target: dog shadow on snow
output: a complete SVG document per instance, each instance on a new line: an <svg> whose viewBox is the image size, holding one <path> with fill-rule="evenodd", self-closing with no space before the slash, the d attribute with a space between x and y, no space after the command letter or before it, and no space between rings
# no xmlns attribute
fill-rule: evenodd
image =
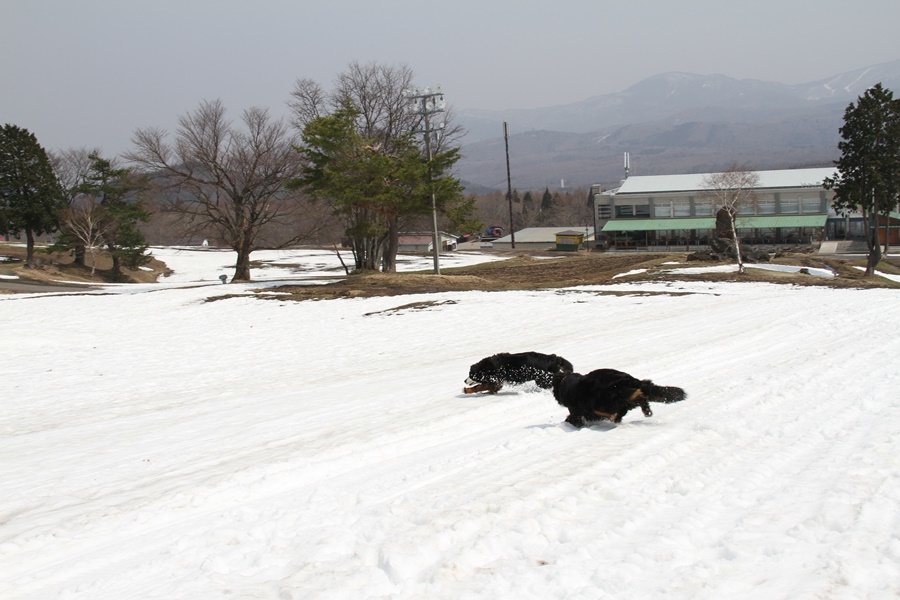
<svg viewBox="0 0 900 600"><path fill-rule="evenodd" d="M593 431L606 432L625 427L657 428L662 426L661 423L650 420L636 420L619 423L615 423L608 421L596 421L581 427L577 427L563 420L557 423L549 423L537 425L531 425L524 427L527 429L540 429L544 430L557 428L566 433L574 433L580 431Z"/></svg>

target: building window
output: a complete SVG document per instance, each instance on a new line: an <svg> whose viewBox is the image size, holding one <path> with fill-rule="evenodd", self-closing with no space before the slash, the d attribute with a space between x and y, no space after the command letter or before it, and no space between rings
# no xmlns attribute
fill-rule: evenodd
<svg viewBox="0 0 900 600"><path fill-rule="evenodd" d="M786 199L782 199L781 204L781 214L799 214L800 202L799 198L788 198Z"/></svg>
<svg viewBox="0 0 900 600"><path fill-rule="evenodd" d="M599 219L610 219L612 214L611 210L611 206L607 204L601 204L597 206L598 216Z"/></svg>
<svg viewBox="0 0 900 600"><path fill-rule="evenodd" d="M633 208L635 208L635 217L648 218L650 217L650 205L637 205Z"/></svg>
<svg viewBox="0 0 900 600"><path fill-rule="evenodd" d="M690 202L686 200L683 201L675 201L673 205L674 217L691 217Z"/></svg>
<svg viewBox="0 0 900 600"><path fill-rule="evenodd" d="M757 210L757 214L762 215L772 215L776 214L776 203L774 199L765 199L758 202Z"/></svg>
<svg viewBox="0 0 900 600"><path fill-rule="evenodd" d="M634 207L631 205L624 205L622 206L615 206L615 213L617 218L634 217Z"/></svg>
<svg viewBox="0 0 900 600"><path fill-rule="evenodd" d="M712 216L712 204L711 200L696 200L695 203L695 216Z"/></svg>
<svg viewBox="0 0 900 600"><path fill-rule="evenodd" d="M805 214L813 214L821 212L821 205L819 197L806 197L802 199L802 212Z"/></svg>
<svg viewBox="0 0 900 600"><path fill-rule="evenodd" d="M671 202L667 202L662 204L654 204L654 217L661 218L670 218L673 216L672 212L673 210Z"/></svg>

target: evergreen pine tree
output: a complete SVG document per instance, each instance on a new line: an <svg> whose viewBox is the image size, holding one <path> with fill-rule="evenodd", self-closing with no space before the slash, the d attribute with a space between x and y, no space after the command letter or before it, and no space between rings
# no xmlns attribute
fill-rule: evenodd
<svg viewBox="0 0 900 600"><path fill-rule="evenodd" d="M99 200L103 219L106 223L104 239L113 263L111 275L114 280L122 279L122 266L133 269L149 262L150 258L146 253L148 245L139 227L140 223L147 222L150 216L134 193L141 187L128 168L115 168L111 161L93 152L90 156L92 163L86 182L77 188L79 192L90 195Z"/></svg>
<svg viewBox="0 0 900 600"><path fill-rule="evenodd" d="M543 194L541 204L541 211L550 211L553 207L553 195L549 192L549 188L545 188L545 192Z"/></svg>
<svg viewBox="0 0 900 600"><path fill-rule="evenodd" d="M838 171L833 178L826 178L824 186L835 191L833 206L840 215L860 210L866 224L865 229L869 254L867 262L866 276L874 275L876 265L881 259L881 248L877 233L878 216L883 215L885 223L890 212L896 209L900 188L900 109L900 99L894 99L891 91L884 88L879 83L869 89L844 111L844 124L840 129L842 140L838 145L842 155L835 163Z"/></svg>
<svg viewBox="0 0 900 600"><path fill-rule="evenodd" d="M523 197L523 211L530 211L534 209L534 200L531 192L527 191Z"/></svg>
<svg viewBox="0 0 900 600"><path fill-rule="evenodd" d="M26 265L34 266L34 245L36 236L57 231L59 224L59 214L66 204L64 193L53 171L49 158L33 134L27 130L7 123L0 131L0 231L8 236L24 231L26 236Z"/></svg>

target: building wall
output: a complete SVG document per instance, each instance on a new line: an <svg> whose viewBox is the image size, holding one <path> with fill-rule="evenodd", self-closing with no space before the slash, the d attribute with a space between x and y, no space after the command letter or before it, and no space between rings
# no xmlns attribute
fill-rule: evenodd
<svg viewBox="0 0 900 600"><path fill-rule="evenodd" d="M712 200L704 190L696 188L706 175L693 175L657 176L632 178L623 182L621 188L603 193L598 186L592 187L595 215L595 226L598 232L611 220L668 219L713 217L716 210ZM831 207L833 192L822 188L819 183L803 183L822 177L826 169L761 171L761 180L778 185L755 189L757 198L754 204L741 210L740 215L747 216L810 215L828 215L836 218ZM785 237L786 231L755 230L747 234L765 240ZM599 235L598 246L622 237L622 233L611 236L604 234ZM799 230L794 233L801 238L810 233ZM665 191L669 184L673 186L671 191ZM640 191L644 188L652 191Z"/></svg>
<svg viewBox="0 0 900 600"><path fill-rule="evenodd" d="M602 224L611 219L703 217L715 216L712 201L696 193L657 194L595 195L595 210L598 227L602 228ZM801 189L757 190L757 202L741 211L741 215L775 215L834 214L830 207L833 196L833 191L815 188Z"/></svg>

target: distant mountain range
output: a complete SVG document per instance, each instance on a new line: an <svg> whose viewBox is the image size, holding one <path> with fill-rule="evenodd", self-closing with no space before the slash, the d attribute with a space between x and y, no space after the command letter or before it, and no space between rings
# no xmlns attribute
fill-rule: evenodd
<svg viewBox="0 0 900 600"><path fill-rule="evenodd" d="M460 123L468 130L457 171L471 194L491 189L506 190L506 162L501 123L508 122L510 131L509 149L513 188L522 189L584 188L598 182L609 188L624 176L623 153L630 153L631 174L646 175L716 171L736 162L758 169L830 166L838 156L837 145L845 108L878 81L900 97L900 59L844 73L806 84L790 85L754 80L739 80L721 75L666 73L647 78L621 92L593 97L577 103L544 108L501 111L463 110L457 113Z"/></svg>

